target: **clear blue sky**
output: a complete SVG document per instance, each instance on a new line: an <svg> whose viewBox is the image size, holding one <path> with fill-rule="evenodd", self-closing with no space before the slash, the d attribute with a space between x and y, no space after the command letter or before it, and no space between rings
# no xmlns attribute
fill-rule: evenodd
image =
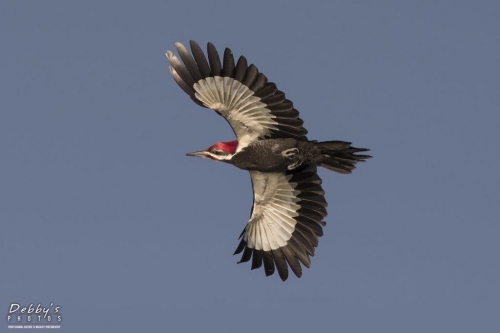
<svg viewBox="0 0 500 333"><path fill-rule="evenodd" d="M0 4L0 313L4 318L11 302L61 305L64 332L114 331L217 332L499 332L500 328L500 157L498 153L500 141L500 3L496 1L211 1L5 1ZM232 255L250 212L252 197L249 175L229 165L188 157L184 154L234 137L227 123L210 110L196 106L171 78L164 52L177 41L186 42L213 43L221 50L228 45L237 56L243 54L283 90L301 112L311 139L352 141L357 146L372 148L373 158L348 176L320 170L329 206L327 226L311 268L305 270L302 279L291 278L284 284L277 275L266 279L262 270L251 271L248 264L237 265L238 257ZM0 323L0 331L8 330L5 318Z"/></svg>

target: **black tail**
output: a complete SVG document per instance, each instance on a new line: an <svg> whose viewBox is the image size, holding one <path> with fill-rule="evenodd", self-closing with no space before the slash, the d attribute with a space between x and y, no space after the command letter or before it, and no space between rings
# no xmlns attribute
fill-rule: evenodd
<svg viewBox="0 0 500 333"><path fill-rule="evenodd" d="M357 162L363 162L367 159L373 157L369 155L356 155L356 153L368 151L370 149L352 147L350 142L336 141L327 141L323 142L316 142L315 146L321 150L321 156L318 165L326 168L330 170L345 174L351 173Z"/></svg>

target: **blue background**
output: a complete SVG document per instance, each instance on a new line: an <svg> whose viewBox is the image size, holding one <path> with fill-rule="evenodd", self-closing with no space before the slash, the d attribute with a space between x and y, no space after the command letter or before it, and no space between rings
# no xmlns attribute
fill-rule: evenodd
<svg viewBox="0 0 500 333"><path fill-rule="evenodd" d="M499 135L500 119L500 3L496 1L263 1L7 1L0 3L0 312L6 315L11 302L61 305L64 332L114 331L221 332L498 332L500 328L500 178ZM227 123L210 110L196 106L171 78L164 52L178 41L186 43L192 38L201 44L212 41L221 52L227 46L253 63L283 90L301 112L311 139L352 141L356 146L369 147L374 157L348 176L320 170L329 207L326 227L311 268L283 283L276 274L268 279L261 270L250 271L250 264L235 265L240 258L232 255L253 203L249 175L229 165L187 157L185 153L235 138Z"/></svg>

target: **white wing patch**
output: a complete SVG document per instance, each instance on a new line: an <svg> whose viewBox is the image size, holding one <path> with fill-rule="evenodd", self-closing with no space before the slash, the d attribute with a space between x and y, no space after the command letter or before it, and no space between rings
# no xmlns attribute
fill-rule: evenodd
<svg viewBox="0 0 500 333"><path fill-rule="evenodd" d="M195 96L199 100L207 107L216 110L227 119L234 131L238 139L238 145L237 152L244 148L253 141L260 137L270 136L272 130L277 130L277 122L272 119L275 118L267 108L265 103L262 103L260 98L254 95L254 92L240 82L229 77L214 76L206 78L198 81L193 87L196 91Z"/></svg>
<svg viewBox="0 0 500 333"><path fill-rule="evenodd" d="M295 190L296 183L290 183L289 181L292 176L281 173L263 173L256 171L250 171L254 192L254 204L251 217L248 223L246 233L244 237L248 247L258 250L270 251L286 246L288 241L291 237L297 223L294 218L299 215L297 212L301 206L296 203L300 200L295 196L300 192Z"/></svg>

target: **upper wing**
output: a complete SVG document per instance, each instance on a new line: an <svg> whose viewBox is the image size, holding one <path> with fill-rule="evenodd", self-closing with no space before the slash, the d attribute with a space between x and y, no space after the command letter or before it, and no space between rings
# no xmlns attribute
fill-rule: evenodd
<svg viewBox="0 0 500 333"><path fill-rule="evenodd" d="M263 262L266 276L274 274L275 266L283 282L288 278L288 265L298 278L302 275L302 271L299 261L306 267L310 267L310 256L314 255L314 249L318 244L318 237L323 235L322 228L325 224L322 220L327 215L326 208L327 204L324 198L324 192L321 186L321 180L317 174L316 166L313 165L285 173L264 173L256 171L250 171L254 194L254 202L250 219L240 237L241 241L234 254L244 251L240 262L246 262L252 258L252 269L259 268Z"/></svg>
<svg viewBox="0 0 500 333"><path fill-rule="evenodd" d="M190 41L192 56L180 42L175 44L182 63L172 52L167 51L166 55L171 65L170 71L174 79L183 90L199 105L210 108L216 111L228 121L236 135L239 142L239 150L255 140L264 138L293 137L301 140L306 139L307 130L302 126L303 122L299 117L299 112L293 107L293 103L285 98L285 94L277 89L275 84L267 81L266 77L253 65L248 66L245 57L241 56L235 66L232 50L225 48L222 64L218 53L212 43L207 43L208 62L198 43Z"/></svg>

